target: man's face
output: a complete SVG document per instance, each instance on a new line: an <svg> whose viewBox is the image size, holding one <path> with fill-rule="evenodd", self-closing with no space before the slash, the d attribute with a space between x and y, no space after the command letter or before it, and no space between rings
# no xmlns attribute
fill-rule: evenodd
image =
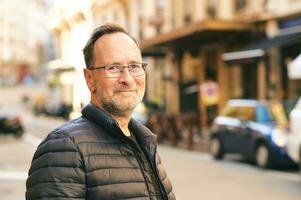
<svg viewBox="0 0 301 200"><path fill-rule="evenodd" d="M93 70L95 71L85 70L85 75L92 97L92 102L113 115L122 116L130 114L141 101L144 95L145 89L145 75L134 77L131 74L126 67L118 78L107 78L104 70ZM141 53L135 42L130 37L123 33L119 33L105 34L97 40L94 47L94 67L113 65L111 64L126 65L132 63L142 63Z"/></svg>

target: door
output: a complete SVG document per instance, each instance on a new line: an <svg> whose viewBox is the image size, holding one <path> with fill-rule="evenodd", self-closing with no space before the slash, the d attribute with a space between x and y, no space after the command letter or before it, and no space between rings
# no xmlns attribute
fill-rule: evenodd
<svg viewBox="0 0 301 200"><path fill-rule="evenodd" d="M257 99L258 95L257 86L258 84L257 63L252 63L254 64L244 64L242 67L241 73L242 81L242 87L243 91L242 98L247 99Z"/></svg>

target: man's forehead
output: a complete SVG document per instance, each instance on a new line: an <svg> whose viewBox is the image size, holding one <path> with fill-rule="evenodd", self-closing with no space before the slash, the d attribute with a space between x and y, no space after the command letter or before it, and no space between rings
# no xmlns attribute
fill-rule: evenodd
<svg viewBox="0 0 301 200"><path fill-rule="evenodd" d="M94 62L99 63L97 62L101 62L101 64L108 64L122 62L141 62L141 54L140 50L134 40L129 36L128 35L121 32L116 33L108 34L104 35L97 40L94 47Z"/></svg>
<svg viewBox="0 0 301 200"><path fill-rule="evenodd" d="M106 45L117 42L127 42L134 45L138 47L135 41L128 35L124 33L120 32L114 32L116 33L112 33L106 34L102 36L96 40L95 45Z"/></svg>

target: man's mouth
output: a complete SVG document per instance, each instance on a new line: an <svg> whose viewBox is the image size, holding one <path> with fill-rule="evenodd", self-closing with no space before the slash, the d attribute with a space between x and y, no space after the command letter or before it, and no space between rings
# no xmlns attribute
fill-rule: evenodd
<svg viewBox="0 0 301 200"><path fill-rule="evenodd" d="M128 92L134 92L134 90L120 90L116 91L117 93Z"/></svg>
<svg viewBox="0 0 301 200"><path fill-rule="evenodd" d="M118 90L114 92L118 94L119 93L120 94L133 93L137 90Z"/></svg>
<svg viewBox="0 0 301 200"><path fill-rule="evenodd" d="M129 92L134 92L137 90L130 88L120 88L115 90L116 93Z"/></svg>

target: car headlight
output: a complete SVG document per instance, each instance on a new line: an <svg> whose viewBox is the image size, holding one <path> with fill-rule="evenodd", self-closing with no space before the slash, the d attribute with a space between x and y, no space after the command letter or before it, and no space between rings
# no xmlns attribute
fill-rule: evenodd
<svg viewBox="0 0 301 200"><path fill-rule="evenodd" d="M286 146L288 138L286 134L286 133L285 129L277 128L273 130L271 136L272 141L277 145L277 146L282 147Z"/></svg>

